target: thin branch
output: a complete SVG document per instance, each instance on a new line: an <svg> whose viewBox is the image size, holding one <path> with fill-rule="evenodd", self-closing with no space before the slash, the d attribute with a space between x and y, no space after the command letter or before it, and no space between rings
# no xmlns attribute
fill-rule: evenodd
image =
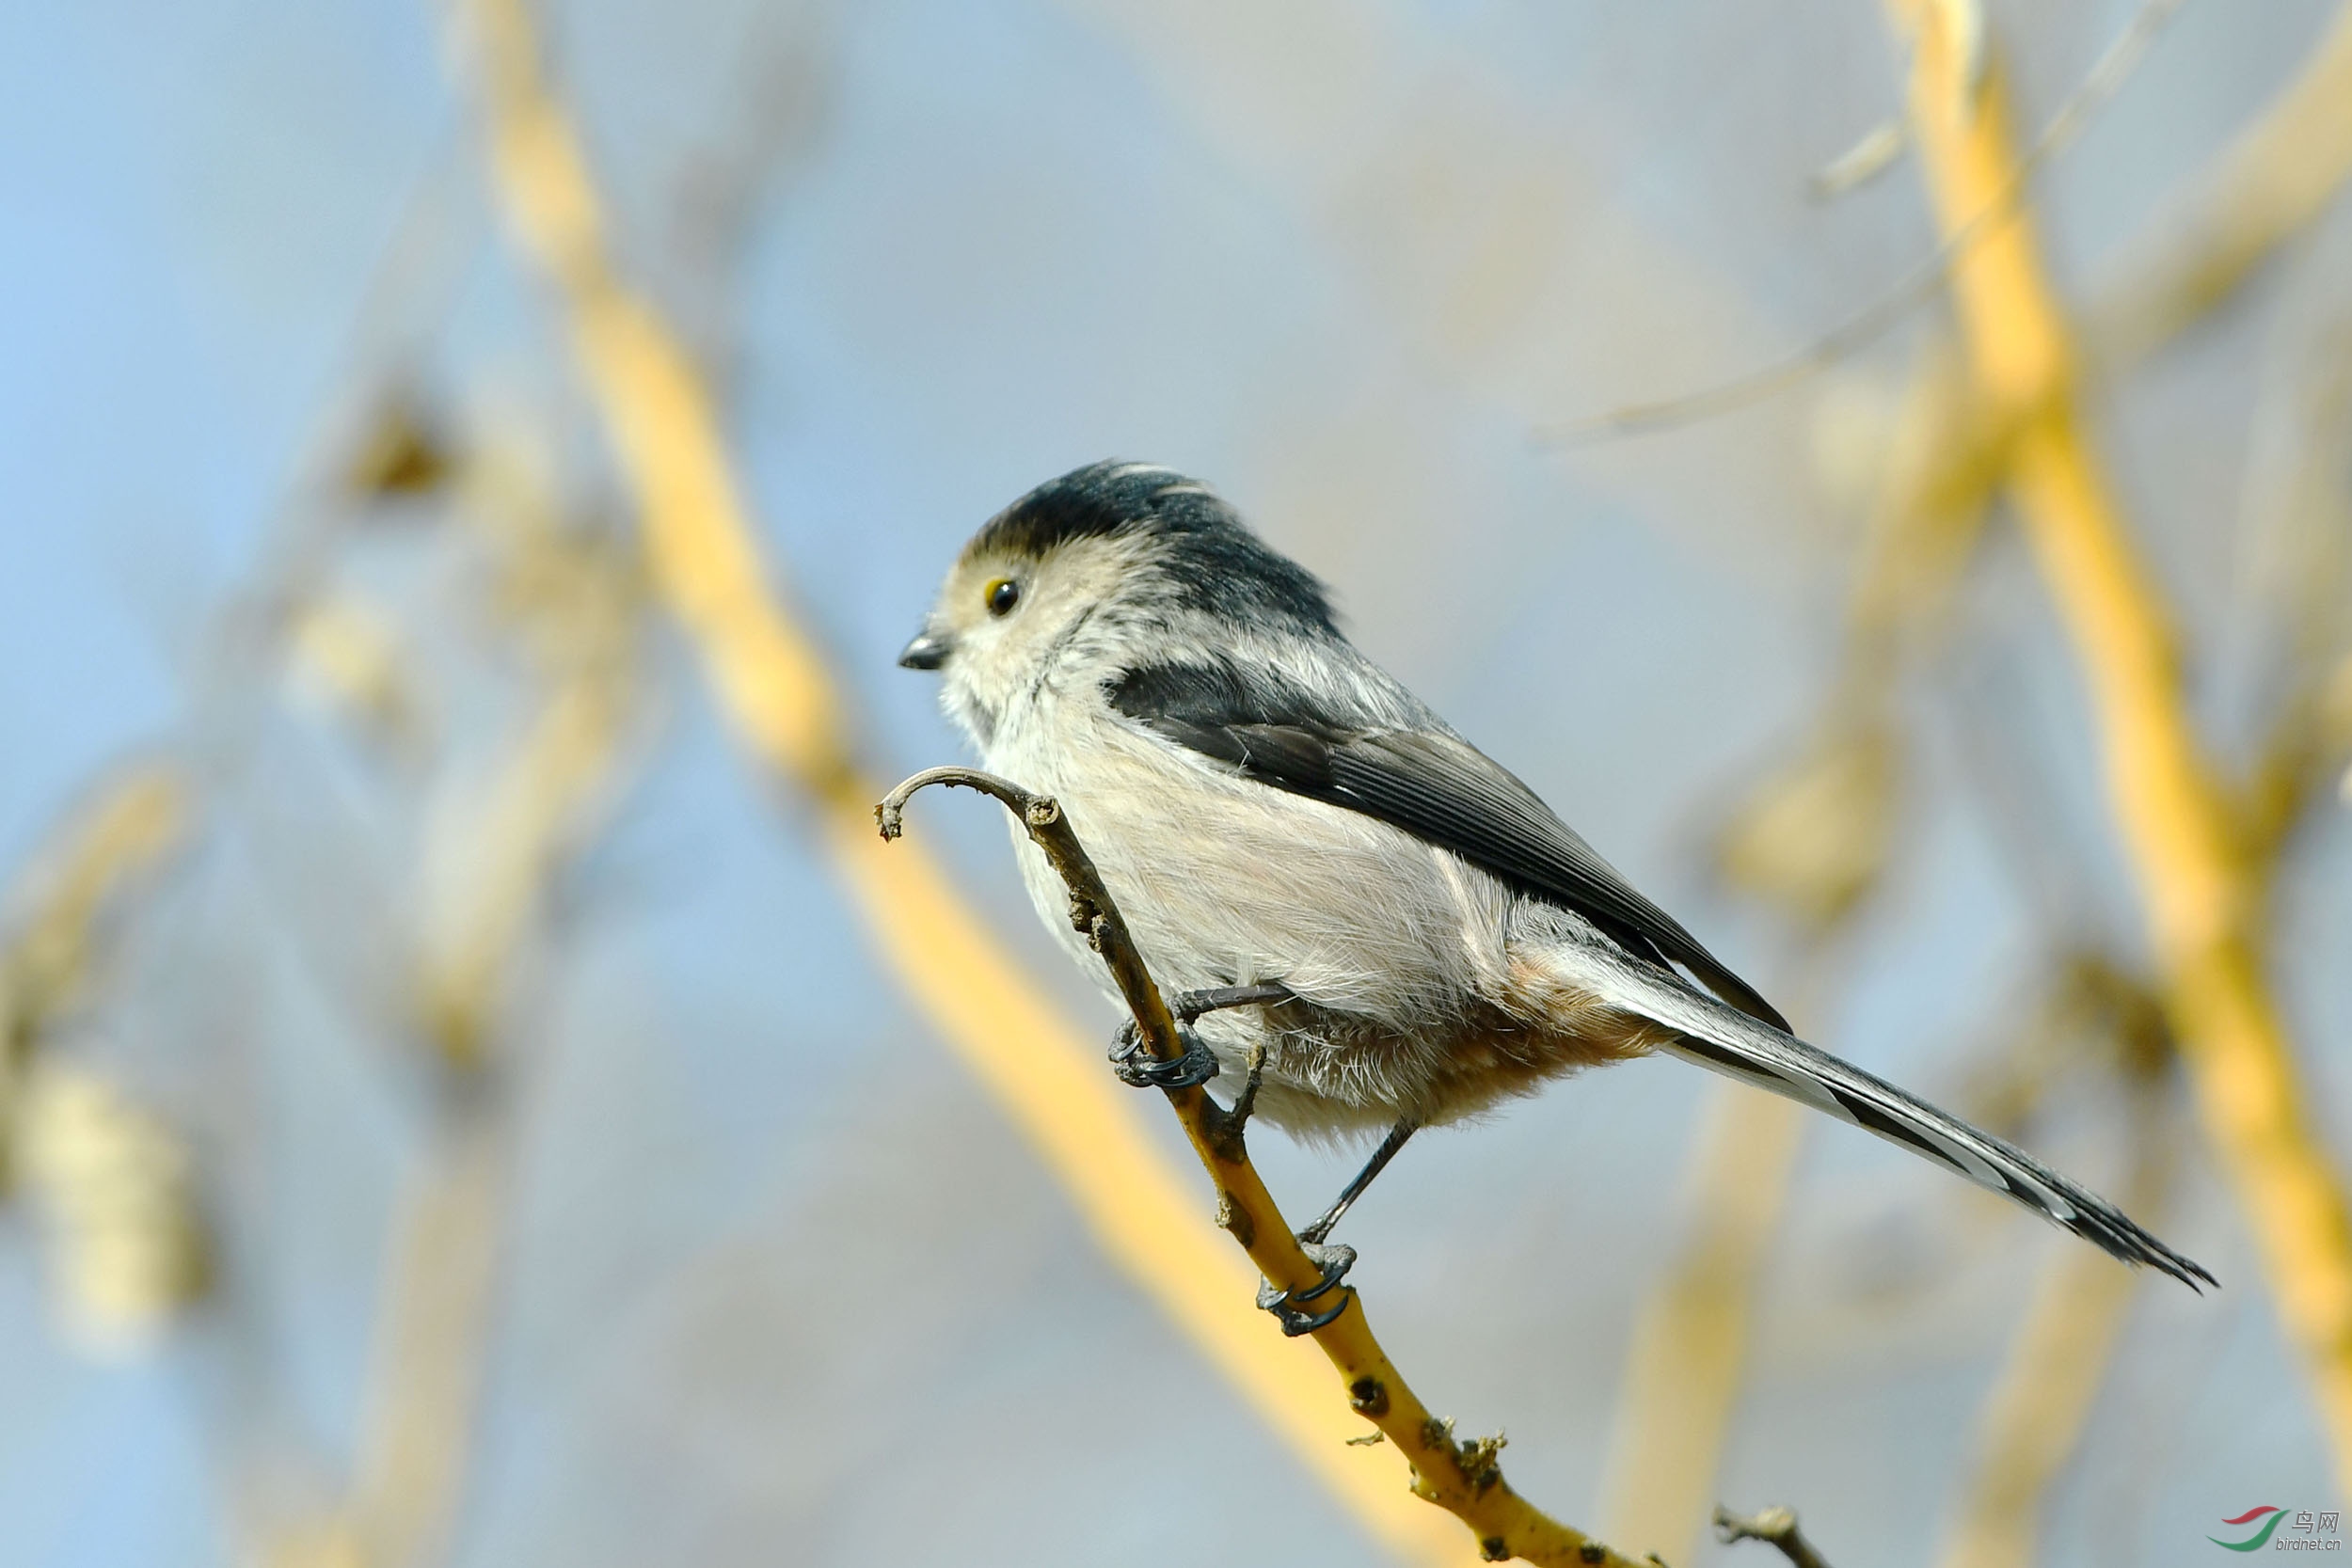
<svg viewBox="0 0 2352 1568"><path fill-rule="evenodd" d="M1746 1540L1759 1541L1775 1546L1794 1568L1829 1568L1825 1560L1801 1532L1796 1513L1783 1505L1772 1505L1753 1515L1741 1516L1722 1506L1715 1511L1714 1523L1719 1540L1727 1544Z"/></svg>
<svg viewBox="0 0 2352 1568"><path fill-rule="evenodd" d="M61 1022L86 1004L107 956L106 927L131 890L184 844L193 826L193 790L180 768L151 762L125 768L70 814L10 894L11 918L0 946L0 1202L35 1189L50 1220L51 1269L67 1324L87 1349L104 1354L143 1348L210 1284L210 1241L190 1194L188 1152L182 1135L97 1072L40 1058Z"/></svg>
<svg viewBox="0 0 2352 1568"><path fill-rule="evenodd" d="M2044 1265L2032 1305L2011 1338L2007 1361L1979 1416L1974 1462L1939 1560L1952 1568L2022 1568L2035 1560L2044 1496L2076 1452L2137 1289L2136 1277L2069 1248ZM2153 1219L2161 1215L2182 1135L2169 1090L2181 1057L2157 997L2127 968L2093 948L2066 962L2032 1032L2044 1037L2014 1045L2011 1076L2029 1071L2044 1078L2059 1037L2104 1036L2100 1064L2131 1099L2130 1171L2120 1196L2126 1211ZM2020 785L1989 767L1980 784L2017 875L2031 891L2069 860L2074 844L2025 804L2050 793L2030 779ZM2297 822L2324 799L2322 774L2303 768L2283 778L2266 806L2280 824ZM2090 933L2095 926L2065 899L2039 897L2041 925L2056 940ZM2002 752L2000 729L1979 725L1978 742L1963 749L1980 763L2007 761L2010 772L2025 770L2032 759L2022 752ZM2282 830L2248 835L2246 854L2265 879L2274 878L2280 863ZM2021 1112L2036 1094L2016 1095Z"/></svg>
<svg viewBox="0 0 2352 1568"><path fill-rule="evenodd" d="M1700 390L1539 428L1535 439L1546 448L1562 451L1607 438L1656 433L1746 407L1778 394L1875 341L1940 292L1962 258L2020 212L2033 178L2124 85L2185 0L2143 0L2132 19L2107 46L2000 186L1986 195L1961 223L1950 226L1936 249L1854 315L1784 359ZM1955 87L1955 100L1963 114L1971 107L1975 87Z"/></svg>
<svg viewBox="0 0 2352 1568"><path fill-rule="evenodd" d="M1820 990L1838 938L1867 907L1889 867L1903 798L1902 745L1892 707L1908 622L1930 618L1947 599L1967 558L1981 503L1947 510L1920 497L1934 440L1949 434L1947 385L1958 377L1931 359L1916 376L1881 485L1863 561L1849 590L1845 646L1814 731L1792 764L1768 768L1726 816L1712 847L1717 879L1765 903L1804 936L1805 953L1799 990ZM1686 1160L1692 1230L1639 1310L1613 1420L1601 1523L1613 1537L1661 1544L1676 1561L1693 1554L1745 1370L1750 1324L1805 1131L1805 1112L1793 1102L1724 1084Z"/></svg>
<svg viewBox="0 0 2352 1568"><path fill-rule="evenodd" d="M991 796L1020 817L1032 841L1038 844L1072 895L1072 922L1104 958L1136 1019L1145 1042L1154 1058L1171 1063L1184 1054L1173 1017L1139 955L1089 856L1051 799L1034 795L999 777L975 768L950 766L930 768L900 783L874 809L884 841L901 837L903 807L914 793L932 785L971 788ZM1311 1264L1309 1276L1298 1281L1302 1288L1315 1281ZM1207 1098L1197 1090L1191 1096L1196 1102Z"/></svg>
<svg viewBox="0 0 2352 1568"><path fill-rule="evenodd" d="M463 901L427 946L416 972L420 1025L449 1086L429 1152L405 1191L374 1318L368 1396L358 1441L348 1528L372 1560L393 1565L442 1560L465 1497L500 1304L501 1262L514 1227L515 1162L525 1110L510 1081L511 1057L496 1051L518 958L629 757L626 741L638 693L631 663L647 606L632 558L586 533L568 531L531 499L508 499L506 515L481 518L509 600L504 630L532 651L548 686L537 712L513 742L500 770L450 828L455 857L469 868ZM534 579L543 593L516 591Z"/></svg>
<svg viewBox="0 0 2352 1568"><path fill-rule="evenodd" d="M2304 54L2301 71L2195 180L2192 193L2172 204L2148 235L2132 245L2118 282L2099 292L2083 333L2094 358L2108 372L2144 356L2233 293L2269 256L2325 212L2352 175L2352 2L2341 6L2323 34Z"/></svg>
<svg viewBox="0 0 2352 1568"><path fill-rule="evenodd" d="M2352 1485L2352 1217L2342 1180L2308 1117L2309 1101L2257 939L2262 878L2245 851L2234 813L2188 716L2172 617L2135 544L2106 472L2083 436L2073 340L2042 265L2032 223L2025 214L1969 250L1954 273L1956 301L1978 379L1997 405L2034 410L2011 447L2009 480L2028 540L2086 670L2097 716L2107 792L2142 886L2167 1011L2189 1068L2207 1137L2255 1236L2288 1338L2302 1354L2335 1449L2339 1481ZM1971 116L1956 116L1947 104L1956 55L1930 15L1911 86L1915 127L1941 220L1953 232L2012 180L2017 162L1996 71ZM1890 0L1898 27L1910 24L1911 8Z"/></svg>
<svg viewBox="0 0 2352 1568"><path fill-rule="evenodd" d="M1960 1512L1937 1560L1947 1568L2026 1568L2035 1559L2044 1495L2076 1450L2112 1359L2141 1278L2084 1249L2067 1247L2042 1268L2028 1312L2012 1337L2005 1367L1983 1404ZM2177 1128L2160 1101L2165 1090L2145 1081L2137 1086L2131 1142L2132 1171L2119 1196L2132 1212L2152 1220L2160 1217Z"/></svg>
<svg viewBox="0 0 2352 1568"><path fill-rule="evenodd" d="M1755 1306L1791 1185L1807 1117L1805 1107L1733 1083L1716 1086L1685 1174L1692 1228L1660 1279L1646 1291L1636 1316L1611 1429L1600 1523L1613 1537L1652 1544L1673 1562L1693 1555L1748 1365Z"/></svg>
<svg viewBox="0 0 2352 1568"><path fill-rule="evenodd" d="M1311 1333L1340 1373L1349 1408L1376 1427L1412 1464L1414 1493L1454 1514L1473 1532L1483 1560L1634 1568L1632 1560L1544 1514L1511 1489L1498 1465L1501 1437L1460 1440L1417 1399L1374 1337L1355 1288L1343 1285L1340 1315ZM1014 813L1071 893L1073 920L1107 965L1152 1056L1171 1063L1184 1053L1173 1019L1087 851L1054 800L977 769L943 767L916 774L889 792L874 811L885 841L900 836L905 804L919 789L935 784L969 787L987 793ZM1217 1219L1276 1288L1302 1292L1322 1283L1321 1267L1303 1250L1248 1157L1244 1125L1197 1086L1164 1091L1218 1191Z"/></svg>
<svg viewBox="0 0 2352 1568"><path fill-rule="evenodd" d="M332 1528L358 1563L424 1566L444 1561L468 1487L479 1481L471 1467L478 1447L479 1404L497 1323L501 1258L512 1241L517 1132L510 1095L476 1093L458 1103L436 1131L432 1148L403 1190L371 1325L367 1384L355 1446L351 1489Z"/></svg>
<svg viewBox="0 0 2352 1568"><path fill-rule="evenodd" d="M2311 226L2352 175L2352 4L2346 4L2307 56L2301 74L2196 180L2196 188L2132 247L2118 280L2098 292L2082 332L2090 359L2108 376L2153 353L2228 298L2278 249ZM1839 326L1784 359L1702 390L1541 428L1538 442L1557 449L1675 428L1763 402L1867 346L1928 299L1947 280L1968 244L2022 201L2031 178L2122 85L2177 4L2143 8L2038 138L2012 189L1874 302Z"/></svg>
<svg viewBox="0 0 2352 1568"><path fill-rule="evenodd" d="M101 923L116 895L182 844L189 829L193 791L179 769L147 762L128 768L71 815L45 860L29 870L5 945L0 945L0 1118L5 1117L9 1078L26 1066L41 1033L79 998L97 960Z"/></svg>

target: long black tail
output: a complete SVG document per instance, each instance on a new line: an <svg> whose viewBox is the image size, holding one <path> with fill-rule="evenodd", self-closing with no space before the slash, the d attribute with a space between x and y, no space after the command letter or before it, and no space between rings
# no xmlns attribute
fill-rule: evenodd
<svg viewBox="0 0 2352 1568"><path fill-rule="evenodd" d="M1981 1131L1862 1069L1815 1048L1646 965L1586 950L1610 975L1604 987L1615 1002L1679 1032L1665 1050L1742 1082L1816 1107L1922 1156L2023 1205L2127 1263L2151 1265L2192 1287L2218 1284L2204 1268L2167 1245L2104 1199L2003 1140Z"/></svg>

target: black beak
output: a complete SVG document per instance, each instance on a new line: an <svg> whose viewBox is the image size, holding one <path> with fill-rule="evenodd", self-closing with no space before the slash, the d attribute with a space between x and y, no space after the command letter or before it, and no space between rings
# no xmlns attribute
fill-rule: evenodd
<svg viewBox="0 0 2352 1568"><path fill-rule="evenodd" d="M897 660L900 667L914 670L931 671L939 669L948 656L950 644L943 638L928 630L917 634L905 647Z"/></svg>

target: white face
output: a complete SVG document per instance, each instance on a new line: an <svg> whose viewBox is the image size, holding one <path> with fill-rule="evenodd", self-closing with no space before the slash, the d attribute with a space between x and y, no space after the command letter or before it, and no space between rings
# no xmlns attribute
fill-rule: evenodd
<svg viewBox="0 0 2352 1568"><path fill-rule="evenodd" d="M1035 691L1056 667L1090 651L1073 635L1104 601L1113 597L1137 566L1143 542L1133 537L1076 539L1055 547L1041 559L995 550L967 551L949 574L921 633L900 660L915 668L938 668L944 676L943 706L985 749L1008 707Z"/></svg>

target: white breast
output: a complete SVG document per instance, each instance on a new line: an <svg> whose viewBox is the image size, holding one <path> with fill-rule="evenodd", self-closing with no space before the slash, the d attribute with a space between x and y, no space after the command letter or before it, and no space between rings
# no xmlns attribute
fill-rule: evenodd
<svg viewBox="0 0 2352 1568"><path fill-rule="evenodd" d="M1512 895L1492 878L1378 820L1236 776L1219 765L1120 721L1090 690L1070 698L1047 696L1008 714L987 751L988 768L1058 800L1094 860L1161 986L1170 990L1277 980L1315 1005L1375 1020L1406 1036L1445 1028L1477 997L1500 994ZM1108 984L1101 964L1069 925L1065 889L1017 827L1014 841L1032 902L1083 966Z"/></svg>

